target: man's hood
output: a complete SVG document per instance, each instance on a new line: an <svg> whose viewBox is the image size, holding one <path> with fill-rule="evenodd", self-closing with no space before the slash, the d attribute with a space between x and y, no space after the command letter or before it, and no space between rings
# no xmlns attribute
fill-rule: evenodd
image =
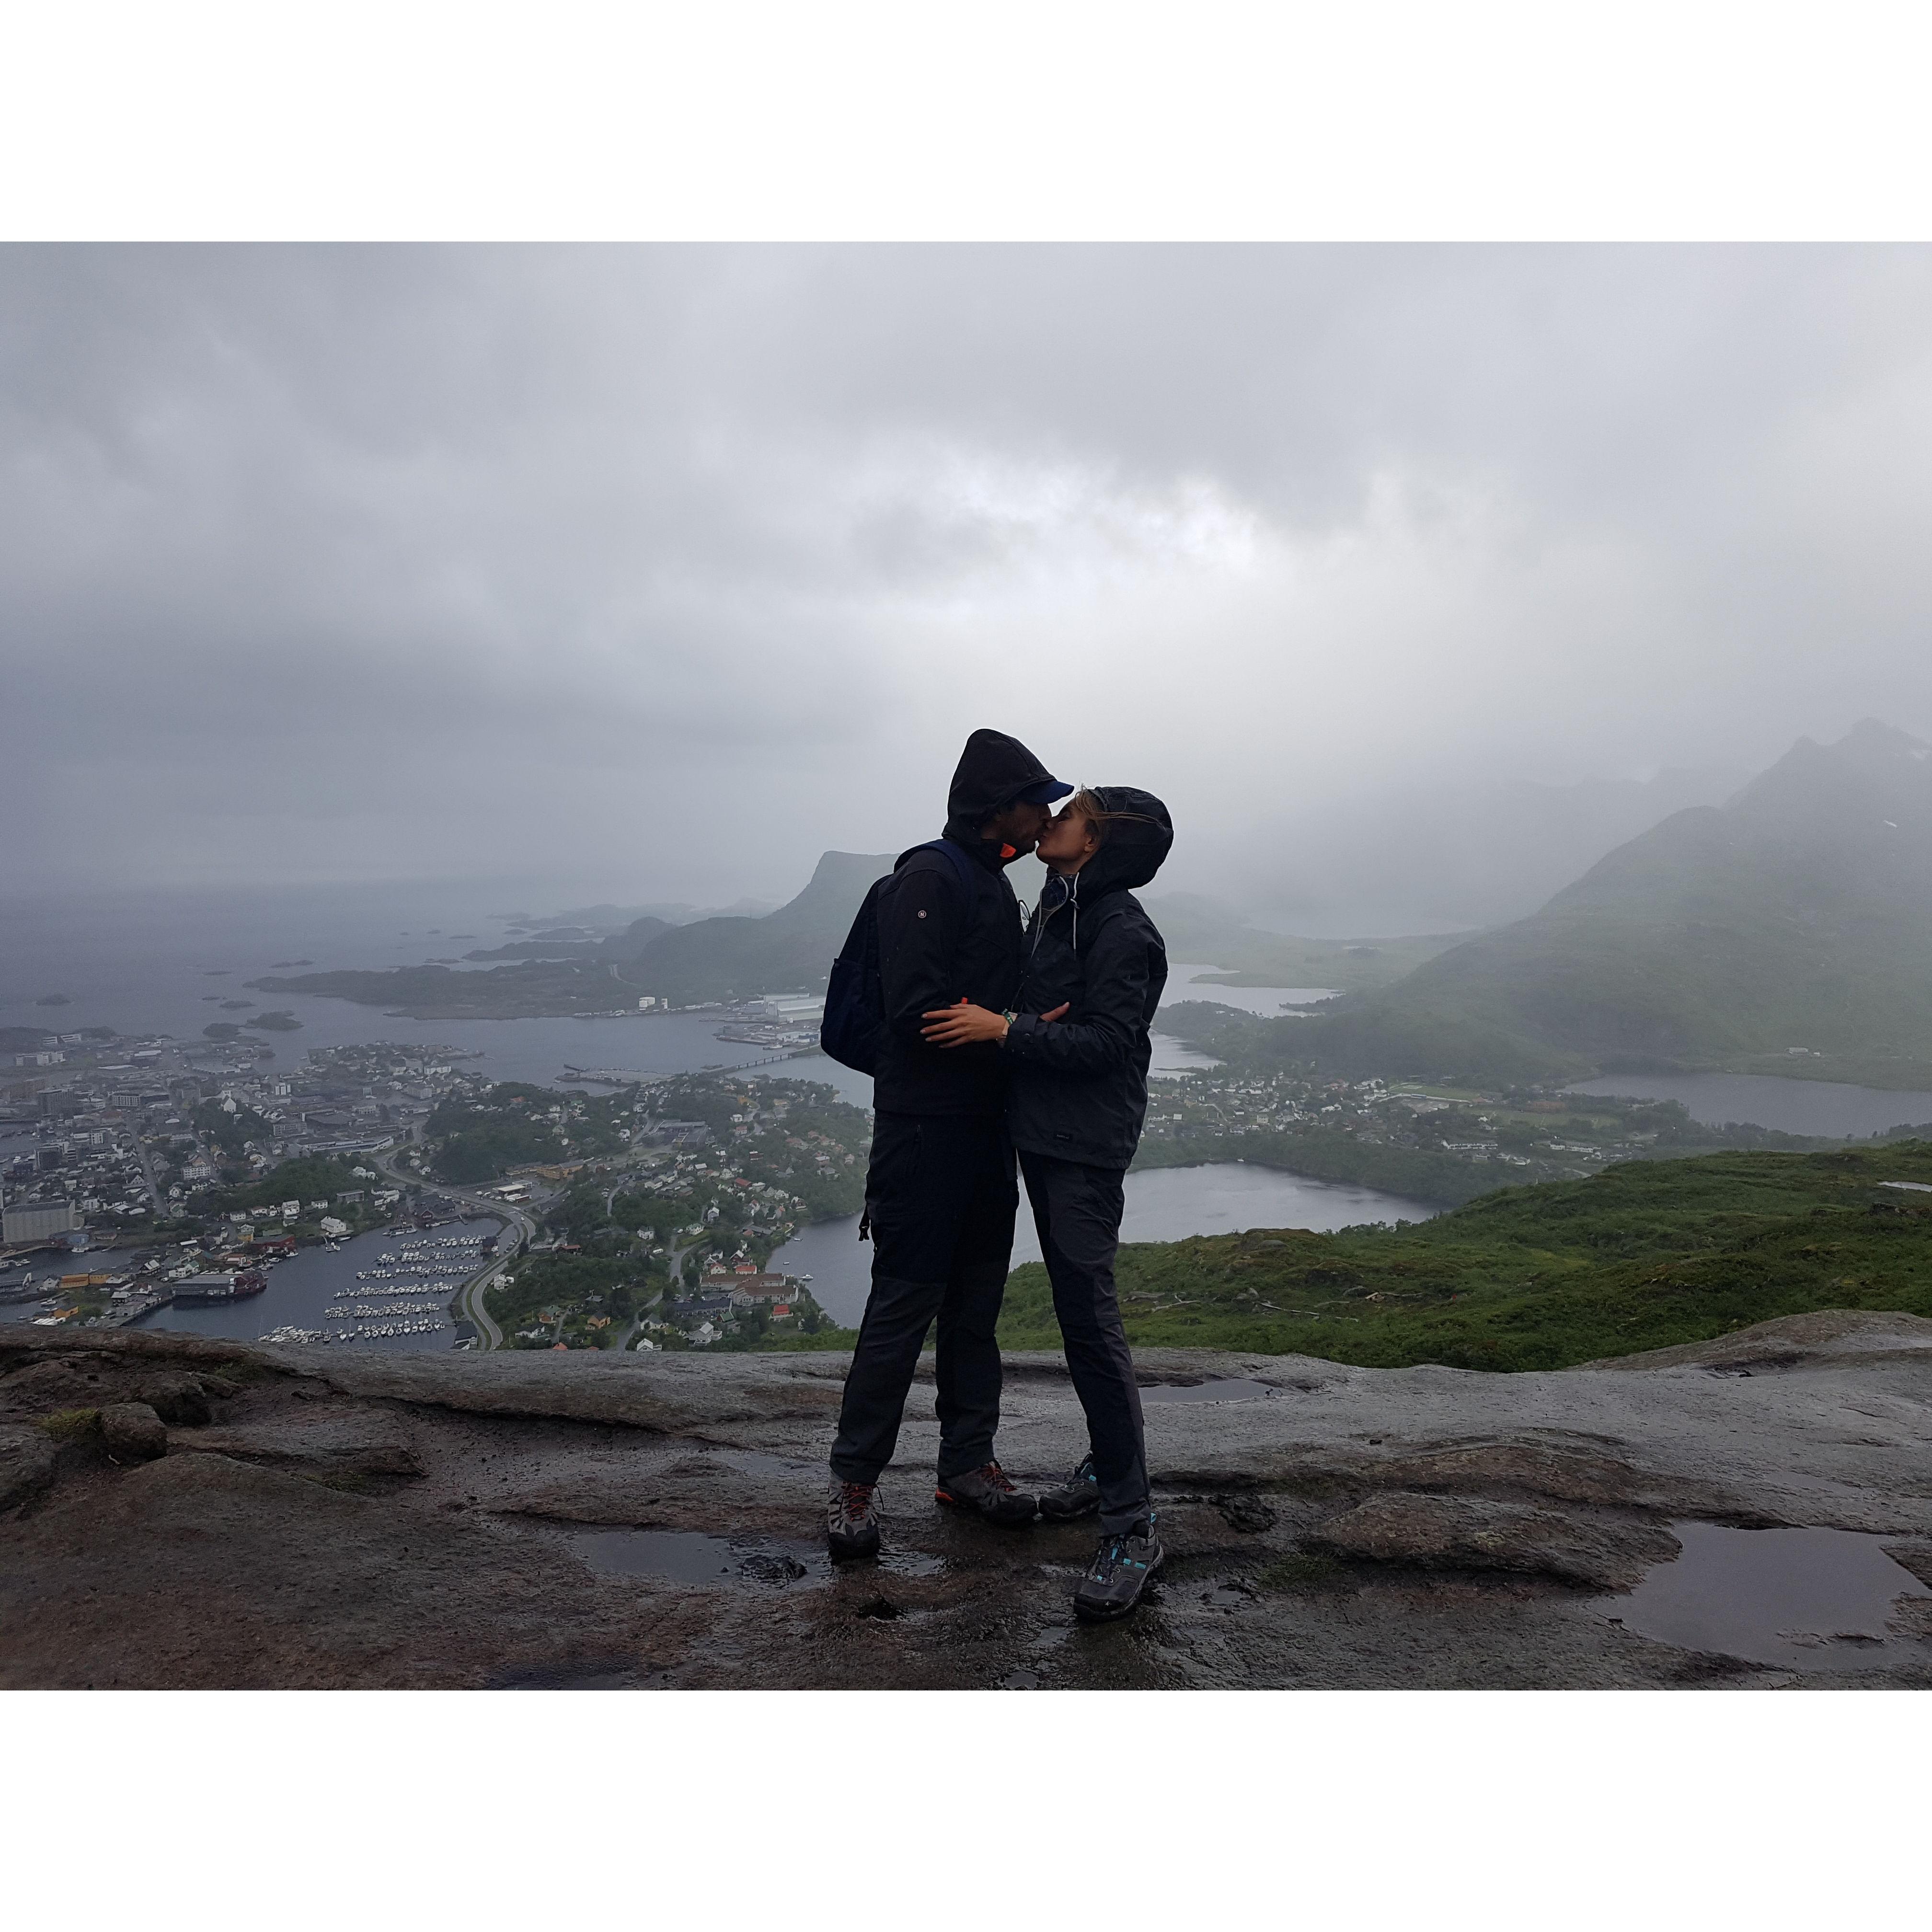
<svg viewBox="0 0 1932 1932"><path fill-rule="evenodd" d="M984 728L974 730L968 739L950 783L945 836L970 848L976 843L985 821L1034 785L1053 782L1053 776L1021 742L1004 733Z"/></svg>
<svg viewBox="0 0 1932 1932"><path fill-rule="evenodd" d="M1162 802L1150 793L1132 787L1108 786L1092 788L1094 795L1110 818L1101 848L1078 873L1079 902L1090 905L1106 892L1143 886L1153 878L1171 850L1174 836L1169 813Z"/></svg>

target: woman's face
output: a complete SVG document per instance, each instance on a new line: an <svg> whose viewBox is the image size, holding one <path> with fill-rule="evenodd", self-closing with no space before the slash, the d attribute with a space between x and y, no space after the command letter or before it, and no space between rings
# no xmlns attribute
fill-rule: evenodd
<svg viewBox="0 0 1932 1932"><path fill-rule="evenodd" d="M1048 865L1070 866L1083 862L1098 848L1090 821L1073 810L1070 804L1053 817L1036 847L1036 856Z"/></svg>

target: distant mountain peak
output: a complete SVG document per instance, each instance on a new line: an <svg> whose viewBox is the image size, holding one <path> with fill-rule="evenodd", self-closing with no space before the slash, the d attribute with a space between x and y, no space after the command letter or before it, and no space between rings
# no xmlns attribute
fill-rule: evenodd
<svg viewBox="0 0 1932 1932"><path fill-rule="evenodd" d="M1741 820L1775 823L1790 830L1799 820L1814 838L1838 820L1895 817L1902 811L1916 819L1932 812L1932 748L1904 730L1867 718L1831 744L1802 737L1778 760L1728 800L1723 811Z"/></svg>

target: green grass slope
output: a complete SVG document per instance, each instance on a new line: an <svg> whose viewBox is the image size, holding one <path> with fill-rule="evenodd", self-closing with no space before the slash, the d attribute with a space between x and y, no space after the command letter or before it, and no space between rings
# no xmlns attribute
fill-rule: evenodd
<svg viewBox="0 0 1932 1932"><path fill-rule="evenodd" d="M1588 1180L1498 1191L1420 1226L1321 1234L1284 1228L1122 1248L1118 1276L1129 1336L1133 1342L1311 1355L1370 1366L1432 1363L1494 1371L1546 1369L1705 1340L1772 1318L1828 1308L1897 1310L1932 1318L1932 1196L1884 1185L1898 1180L1932 1189L1932 1142L1906 1142L1823 1154L1738 1153L1618 1166ZM1054 1348L1059 1342L1045 1270L1036 1263L1014 1271L999 1332L1005 1348Z"/></svg>

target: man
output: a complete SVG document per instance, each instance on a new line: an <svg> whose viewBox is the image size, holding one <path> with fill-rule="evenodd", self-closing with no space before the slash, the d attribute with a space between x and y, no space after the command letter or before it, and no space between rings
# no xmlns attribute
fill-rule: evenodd
<svg viewBox="0 0 1932 1932"><path fill-rule="evenodd" d="M1002 1379L995 1329L1010 1263L1018 1194L1012 1147L1005 1126L1006 1063L990 1042L944 1050L921 1036L927 1014L964 1003L998 1011L1012 1006L1022 975L1019 908L1003 868L1033 848L1048 820L1048 805L1072 791L1013 737L984 729L970 736L951 783L944 836L964 859L926 846L904 854L876 902L886 1029L874 1077L874 1134L866 1196L873 1248L872 1280L830 1459L827 1540L835 1557L868 1556L880 1546L876 1484L892 1455L923 1338L937 1318L938 1500L1004 1526L1032 1520L1036 1500L1017 1491L993 1456Z"/></svg>

